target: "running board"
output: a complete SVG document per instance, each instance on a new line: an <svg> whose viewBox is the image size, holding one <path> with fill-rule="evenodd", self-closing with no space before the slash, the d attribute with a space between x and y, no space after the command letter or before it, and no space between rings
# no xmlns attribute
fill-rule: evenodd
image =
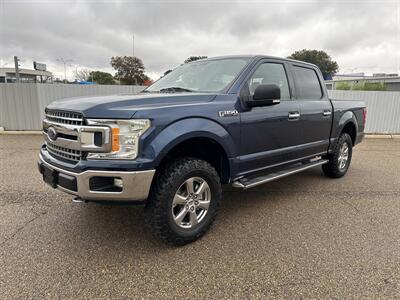
<svg viewBox="0 0 400 300"><path fill-rule="evenodd" d="M319 159L321 160L311 162L294 167L274 173L272 173L258 177L249 179L245 178L242 178L234 182L233 182L232 186L238 188L246 189L250 188L269 182L273 181L277 179L291 175L320 165L324 164L329 161L325 159Z"/></svg>

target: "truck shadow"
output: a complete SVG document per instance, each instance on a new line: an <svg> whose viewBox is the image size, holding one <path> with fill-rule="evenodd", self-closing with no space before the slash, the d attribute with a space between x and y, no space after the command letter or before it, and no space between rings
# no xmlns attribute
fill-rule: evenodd
<svg viewBox="0 0 400 300"><path fill-rule="evenodd" d="M249 210L262 208L268 211L268 207L279 202L293 201L293 197L288 197L303 193L307 193L312 191L319 187L323 188L330 179L324 176L322 172L319 168L315 168L268 183L246 190L241 190L228 186L223 188L223 199L221 207L221 215L238 216L243 212L243 209L249 209Z"/></svg>
<svg viewBox="0 0 400 300"><path fill-rule="evenodd" d="M82 228L91 228L89 233L93 242L100 243L104 243L113 248L118 247L126 250L131 249L147 249L151 248L157 251L174 248L166 245L153 236L144 221L145 217L143 206L133 205L110 205L93 203L83 204L84 208L78 206L74 211L72 222ZM300 190L312 189L318 181L322 183L327 179L321 175L321 171L317 169L298 174L267 184L244 191L232 188L224 188L222 201L219 212L214 225L210 234L218 234L221 225L240 223L245 222L249 217L249 215L262 211L267 219L269 214L276 205L281 205L296 200L293 196ZM74 236L75 240L80 237Z"/></svg>

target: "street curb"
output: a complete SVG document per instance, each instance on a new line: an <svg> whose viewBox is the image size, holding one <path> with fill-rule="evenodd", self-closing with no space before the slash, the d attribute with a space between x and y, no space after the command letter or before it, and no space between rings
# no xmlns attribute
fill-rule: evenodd
<svg viewBox="0 0 400 300"><path fill-rule="evenodd" d="M367 134L366 133L365 138L370 139L400 139L400 135L396 134Z"/></svg>
<svg viewBox="0 0 400 300"><path fill-rule="evenodd" d="M371 135L365 135L365 138L370 139L391 139L392 137L392 136L387 134L383 135L378 135L375 134Z"/></svg>

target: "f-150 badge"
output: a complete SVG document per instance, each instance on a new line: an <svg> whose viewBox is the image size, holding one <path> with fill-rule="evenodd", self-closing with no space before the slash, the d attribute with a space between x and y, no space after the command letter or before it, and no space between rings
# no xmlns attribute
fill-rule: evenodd
<svg viewBox="0 0 400 300"><path fill-rule="evenodd" d="M237 110L228 110L226 111L219 111L219 117L224 117L237 116L239 114Z"/></svg>

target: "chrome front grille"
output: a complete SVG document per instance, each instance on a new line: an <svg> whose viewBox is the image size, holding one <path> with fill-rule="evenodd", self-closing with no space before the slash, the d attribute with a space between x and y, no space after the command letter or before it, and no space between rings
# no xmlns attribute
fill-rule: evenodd
<svg viewBox="0 0 400 300"><path fill-rule="evenodd" d="M53 156L62 160L65 160L69 162L73 162L77 163L78 162L82 159L84 154L82 151L78 150L71 149L58 146L51 143L47 142L46 147L49 153Z"/></svg>
<svg viewBox="0 0 400 300"><path fill-rule="evenodd" d="M53 122L62 124L77 125L83 125L84 121L83 122L83 117L81 113L55 110L46 110L45 115L46 115L46 119Z"/></svg>
<svg viewBox="0 0 400 300"><path fill-rule="evenodd" d="M50 139L46 139L46 147L49 154L57 159L71 163L76 163L80 161L84 156L84 152L76 149L72 149L64 146L57 145L57 142ZM45 120L50 121L53 125L62 124L80 126L84 123L83 117L81 113L74 112L70 112L58 110L45 110ZM78 137L72 135L68 137L72 140L74 140ZM44 133L47 134L47 130L48 129L44 128Z"/></svg>
<svg viewBox="0 0 400 300"><path fill-rule="evenodd" d="M72 112L50 109L45 110L45 118L43 121L43 133L48 153L55 158L73 164L75 164L86 157L88 152L111 152L111 130L109 126L86 125L82 114L77 112Z"/></svg>

